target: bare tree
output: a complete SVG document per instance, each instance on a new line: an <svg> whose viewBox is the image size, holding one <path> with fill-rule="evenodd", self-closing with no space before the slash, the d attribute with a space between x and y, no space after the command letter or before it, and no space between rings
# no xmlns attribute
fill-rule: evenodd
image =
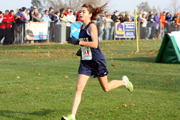
<svg viewBox="0 0 180 120"><path fill-rule="evenodd" d="M99 5L105 4L103 3L110 1L108 0L42 0L42 4L43 2L44 6L49 7L55 7L53 8L57 11L59 11L59 9L63 8L67 9L66 8L70 7L71 9L72 10L76 12L80 10L82 5L85 3L92 2L94 3L94 7L101 6Z"/></svg>
<svg viewBox="0 0 180 120"><path fill-rule="evenodd" d="M32 4L31 8L35 7L40 11L38 12L42 12L43 8L43 6L41 2L41 0L31 0L31 4Z"/></svg>
<svg viewBox="0 0 180 120"><path fill-rule="evenodd" d="M171 0L171 4L169 4L167 8L163 10L169 11L167 12L175 13L179 11L180 9L180 5L178 1L180 0Z"/></svg>
<svg viewBox="0 0 180 120"><path fill-rule="evenodd" d="M160 6L158 5L156 9L158 13L162 13L163 12Z"/></svg>
<svg viewBox="0 0 180 120"><path fill-rule="evenodd" d="M148 11L153 11L155 14L157 12L156 8L153 6L152 8L150 7L148 2L142 2L137 6L138 12L143 11L150 12Z"/></svg>

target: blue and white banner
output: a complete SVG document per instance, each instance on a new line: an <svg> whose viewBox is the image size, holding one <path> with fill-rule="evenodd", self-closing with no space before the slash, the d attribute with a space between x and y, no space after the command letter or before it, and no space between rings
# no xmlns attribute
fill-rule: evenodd
<svg viewBox="0 0 180 120"><path fill-rule="evenodd" d="M25 32L26 40L44 40L48 39L48 22L29 22L31 23L26 23L25 26Z"/></svg>
<svg viewBox="0 0 180 120"><path fill-rule="evenodd" d="M116 26L116 30L115 33L116 33L115 37L120 38L135 38L135 26L134 22L127 22L123 23L116 23L115 28Z"/></svg>
<svg viewBox="0 0 180 120"><path fill-rule="evenodd" d="M75 38L79 39L80 27L82 24L83 23L75 22L73 23L71 23L70 33L70 37L74 36Z"/></svg>

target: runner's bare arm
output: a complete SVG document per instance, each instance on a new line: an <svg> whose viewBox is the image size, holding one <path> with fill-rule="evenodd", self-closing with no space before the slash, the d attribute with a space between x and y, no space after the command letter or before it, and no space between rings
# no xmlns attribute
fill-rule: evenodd
<svg viewBox="0 0 180 120"><path fill-rule="evenodd" d="M95 24L91 24L88 29L89 34L90 33L92 41L90 42L80 41L79 44L80 45L93 48L98 48L98 33L97 28Z"/></svg>

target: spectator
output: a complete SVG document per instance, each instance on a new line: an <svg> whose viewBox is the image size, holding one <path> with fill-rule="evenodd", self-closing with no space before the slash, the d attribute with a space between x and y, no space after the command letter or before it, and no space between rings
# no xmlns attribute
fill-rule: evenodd
<svg viewBox="0 0 180 120"><path fill-rule="evenodd" d="M3 17L2 11L0 11L0 23L2 23Z"/></svg>
<svg viewBox="0 0 180 120"><path fill-rule="evenodd" d="M98 34L99 40L103 40L104 30L103 32L104 26L104 21L105 23L104 14L101 14L98 19L98 24L97 22L98 30Z"/></svg>
<svg viewBox="0 0 180 120"><path fill-rule="evenodd" d="M76 12L73 12L73 14L76 22Z"/></svg>
<svg viewBox="0 0 180 120"><path fill-rule="evenodd" d="M11 33L11 29L12 25L10 21L9 14L9 10L6 10L4 15L3 18L4 19L6 19L5 30L5 34L4 45L6 45L10 44L10 35L9 34ZM8 34L7 35L7 33L8 33Z"/></svg>
<svg viewBox="0 0 180 120"><path fill-rule="evenodd" d="M9 16L9 22L11 22L6 24L6 25L9 30L8 29L9 32L9 36L8 34L9 39L8 37L9 44L12 44L14 40L13 41L14 35L14 21L15 23L14 16L14 10L11 10L8 16Z"/></svg>
<svg viewBox="0 0 180 120"><path fill-rule="evenodd" d="M134 18L135 17L131 17L130 12L128 10L126 13L127 22L128 20L129 22L133 20ZM130 19L129 20L129 18L130 18Z"/></svg>
<svg viewBox="0 0 180 120"><path fill-rule="evenodd" d="M60 14L59 12L55 12L55 14L53 20L55 23L60 22L60 16L59 18Z"/></svg>
<svg viewBox="0 0 180 120"><path fill-rule="evenodd" d="M127 14L125 20L127 22L131 22L132 21L131 18L130 14Z"/></svg>
<svg viewBox="0 0 180 120"><path fill-rule="evenodd" d="M48 23L48 27L50 27L50 22L48 21L52 21L51 20L48 15L48 10L43 11L46 13L43 15L43 21L47 21Z"/></svg>
<svg viewBox="0 0 180 120"><path fill-rule="evenodd" d="M178 31L180 31L180 13L179 11L178 16L179 20Z"/></svg>
<svg viewBox="0 0 180 120"><path fill-rule="evenodd" d="M21 9L20 8L18 13L15 13L19 16L23 23L27 22L27 19L25 17L22 13L23 13L23 10Z"/></svg>
<svg viewBox="0 0 180 120"><path fill-rule="evenodd" d="M159 39L160 31L159 27L160 19L159 20L160 14L158 13L156 14L157 18L156 17L157 21L159 21L156 25L156 30L155 35L156 33L155 38ZM155 19L155 21L156 21L156 20Z"/></svg>
<svg viewBox="0 0 180 120"><path fill-rule="evenodd" d="M14 18L16 23L16 25L15 29L16 27L15 32L15 36L16 40L15 38L14 43L19 44L20 44L22 39L21 40L22 36L22 23L26 22L22 19L21 18L21 17L16 14L15 16L14 14Z"/></svg>
<svg viewBox="0 0 180 120"><path fill-rule="evenodd" d="M66 12L64 12L64 16L65 14L66 16L70 14L71 9L69 8L68 7Z"/></svg>
<svg viewBox="0 0 180 120"><path fill-rule="evenodd" d="M140 11L139 15L138 16L138 21L142 20L143 15L143 11Z"/></svg>
<svg viewBox="0 0 180 120"><path fill-rule="evenodd" d="M145 11L144 10L143 14L143 16L144 14L147 21L147 14L149 14Z"/></svg>
<svg viewBox="0 0 180 120"><path fill-rule="evenodd" d="M55 8L51 7L49 9L49 14L48 14L50 19L51 19L52 22L54 17L53 11L54 13L54 9Z"/></svg>
<svg viewBox="0 0 180 120"><path fill-rule="evenodd" d="M60 13L64 13L65 11L64 7L63 9L62 7L60 10Z"/></svg>
<svg viewBox="0 0 180 120"><path fill-rule="evenodd" d="M120 22L120 21L117 17L119 13L117 10L115 11L114 12L114 13L111 17L111 18L113 21L111 24L110 37L109 39L112 40L114 39L114 34L115 26L115 22Z"/></svg>
<svg viewBox="0 0 180 120"><path fill-rule="evenodd" d="M105 22L109 14L106 10L104 13L105 18L104 16Z"/></svg>
<svg viewBox="0 0 180 120"><path fill-rule="evenodd" d="M121 13L121 15L120 19L119 19L121 23L124 23L125 21L125 13L123 13L125 12Z"/></svg>
<svg viewBox="0 0 180 120"><path fill-rule="evenodd" d="M105 10L104 14L106 18L107 16L110 17L108 15L110 14L106 11Z"/></svg>
<svg viewBox="0 0 180 120"><path fill-rule="evenodd" d="M161 39L163 39L164 35L164 28L165 18L164 13L162 13L159 18L160 20L160 25L159 23L160 30L161 34L160 32L161 36Z"/></svg>
<svg viewBox="0 0 180 120"><path fill-rule="evenodd" d="M63 14L65 13L60 13L60 20L63 22L67 22L67 19L65 15Z"/></svg>
<svg viewBox="0 0 180 120"><path fill-rule="evenodd" d="M130 15L130 12L128 10L126 13L126 16Z"/></svg>
<svg viewBox="0 0 180 120"><path fill-rule="evenodd" d="M20 39L16 40L14 41L17 42L19 43L17 44L22 43L22 26L23 28L22 23L27 23L27 19L25 17L22 13L23 13L23 10L21 9L20 8L18 13L15 14L18 15L19 17L16 16L15 23L16 21L16 32L19 34L15 37L20 36L18 38Z"/></svg>
<svg viewBox="0 0 180 120"><path fill-rule="evenodd" d="M11 10L9 14L9 18L11 22L14 22L14 10Z"/></svg>
<svg viewBox="0 0 180 120"><path fill-rule="evenodd" d="M145 40L146 35L146 31L147 23L146 14L143 14L142 18L141 19L142 22L141 33L140 37L141 35L141 39Z"/></svg>
<svg viewBox="0 0 180 120"><path fill-rule="evenodd" d="M111 25L111 21L112 23L113 21L110 16L111 15L107 15L105 19L105 23L106 21L105 26L105 40L109 40L109 34Z"/></svg>
<svg viewBox="0 0 180 120"><path fill-rule="evenodd" d="M49 29L50 33L49 37L49 41L54 41L54 36L53 38L54 32L54 23L52 22L50 22L50 28ZM55 16L53 12L54 12L54 8L52 7L50 7L49 10L49 14L48 14L51 21L54 21L54 16Z"/></svg>
<svg viewBox="0 0 180 120"><path fill-rule="evenodd" d="M167 30L167 33L170 33L171 32L170 27L172 18L172 14L168 12L167 11L165 19L167 22L166 26Z"/></svg>
<svg viewBox="0 0 180 120"><path fill-rule="evenodd" d="M67 21L69 21L71 23L75 22L75 16L74 16L72 11L71 10L69 15L67 15Z"/></svg>
<svg viewBox="0 0 180 120"><path fill-rule="evenodd" d="M35 17L39 17L39 13L37 8L35 6L34 9L34 13ZM41 18L41 17L40 16L40 18Z"/></svg>
<svg viewBox="0 0 180 120"><path fill-rule="evenodd" d="M180 17L179 19L180 15L178 12L177 17L175 23L175 31L176 31L180 30L178 29L180 25L179 21L180 23Z"/></svg>
<svg viewBox="0 0 180 120"><path fill-rule="evenodd" d="M167 11L166 17L167 18L165 18L168 23L169 26L170 24L171 19L172 21L172 14L168 12Z"/></svg>
<svg viewBox="0 0 180 120"><path fill-rule="evenodd" d="M155 39L156 37L156 30L157 26L160 21L158 16L156 14L154 17L154 20L152 28L151 35L152 39ZM151 18L153 16L152 14Z"/></svg>
<svg viewBox="0 0 180 120"><path fill-rule="evenodd" d="M150 11L149 14L147 22L148 20L147 29L146 39L149 39L150 37L153 25L154 19L153 11ZM153 17L152 18L152 16L153 16Z"/></svg>
<svg viewBox="0 0 180 120"><path fill-rule="evenodd" d="M173 26L173 31L176 31L176 27L175 26L177 18L177 13L175 13L171 21L171 22Z"/></svg>
<svg viewBox="0 0 180 120"><path fill-rule="evenodd" d="M39 13L37 8L35 6L34 10L34 14L35 18L34 17L33 22L39 22L44 21L40 18L42 18L41 14Z"/></svg>
<svg viewBox="0 0 180 120"><path fill-rule="evenodd" d="M33 18L35 18L34 14L34 10L30 10L29 17L30 15L30 17L29 21L33 21Z"/></svg>
<svg viewBox="0 0 180 120"><path fill-rule="evenodd" d="M43 21L51 21L50 17L48 15L48 10L43 11L46 13L43 15Z"/></svg>
<svg viewBox="0 0 180 120"><path fill-rule="evenodd" d="M4 23L8 20L6 19L4 19L4 16L1 10L0 13L0 43L4 41L5 35L5 29L6 23Z"/></svg>
<svg viewBox="0 0 180 120"><path fill-rule="evenodd" d="M119 22L120 21L117 16L119 15L119 11L115 10L117 11L114 11L114 13L111 18L114 22Z"/></svg>
<svg viewBox="0 0 180 120"><path fill-rule="evenodd" d="M76 15L76 21L81 22L80 15L80 11L78 11Z"/></svg>
<svg viewBox="0 0 180 120"><path fill-rule="evenodd" d="M26 12L26 7L22 7L23 13L22 13L29 22L30 17L29 19L29 15L27 11Z"/></svg>
<svg viewBox="0 0 180 120"><path fill-rule="evenodd" d="M26 10L27 18L28 22L30 19L30 15L29 14L30 10L28 10L27 12Z"/></svg>
<svg viewBox="0 0 180 120"><path fill-rule="evenodd" d="M165 19L166 19L166 12L164 10L163 14Z"/></svg>
<svg viewBox="0 0 180 120"><path fill-rule="evenodd" d="M140 39L144 39L143 40L147 38L145 38L146 36L146 29L144 32L144 28L148 28L147 27L147 12L144 11L141 19L139 17L140 27ZM144 20L145 17L146 20ZM144 27L144 26L145 26L146 27Z"/></svg>
<svg viewBox="0 0 180 120"><path fill-rule="evenodd" d="M119 21L120 20L121 16L120 13L117 17Z"/></svg>
<svg viewBox="0 0 180 120"><path fill-rule="evenodd" d="M51 20L48 14L49 14L48 10L45 10L44 12L45 14L43 16L43 21L49 22L48 23L48 36L49 34L48 43L49 41L51 32L50 23Z"/></svg>
<svg viewBox="0 0 180 120"><path fill-rule="evenodd" d="M42 22L44 20L39 17L41 17L40 13L36 12L36 15L35 12L32 10L30 10L30 20L28 21L38 22Z"/></svg>

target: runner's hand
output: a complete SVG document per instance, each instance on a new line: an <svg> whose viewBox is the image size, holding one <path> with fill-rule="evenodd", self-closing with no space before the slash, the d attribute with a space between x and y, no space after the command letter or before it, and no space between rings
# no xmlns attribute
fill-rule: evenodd
<svg viewBox="0 0 180 120"><path fill-rule="evenodd" d="M67 41L69 41L67 42L71 44L78 45L79 44L79 40L77 39L73 36L71 37L73 38L69 37Z"/></svg>

